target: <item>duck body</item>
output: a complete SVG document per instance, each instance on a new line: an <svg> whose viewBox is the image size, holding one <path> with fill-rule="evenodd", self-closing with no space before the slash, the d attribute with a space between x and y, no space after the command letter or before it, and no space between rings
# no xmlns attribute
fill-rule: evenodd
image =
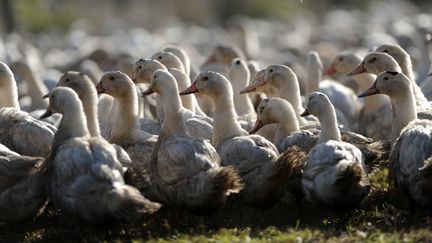
<svg viewBox="0 0 432 243"><path fill-rule="evenodd" d="M365 166L363 157L361 151L353 145L344 142L334 141L331 140L317 145L310 151L307 160L303 168L302 187L306 200L313 202L318 202L333 206L337 206L341 205L348 206L355 206L368 194L370 186L365 172Z"/></svg>
<svg viewBox="0 0 432 243"><path fill-rule="evenodd" d="M0 156L0 220L13 221L18 221L35 217L41 213L45 207L47 201L47 197L45 190L43 167L44 163L44 158L15 155L9 154L10 155Z"/></svg>

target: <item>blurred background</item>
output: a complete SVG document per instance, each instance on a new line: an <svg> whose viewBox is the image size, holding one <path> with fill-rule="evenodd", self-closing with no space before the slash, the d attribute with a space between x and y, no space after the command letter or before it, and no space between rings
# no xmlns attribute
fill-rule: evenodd
<svg viewBox="0 0 432 243"><path fill-rule="evenodd" d="M422 37L418 38L432 28L432 1L428 0L405 1L397 0L321 0L317 1L309 0L207 0L70 0L1 0L1 20L0 60L11 62L33 55L43 61L44 67L67 67L67 64L98 49L103 49L111 55L128 56L133 60L150 56L166 44L172 43L182 45L192 57L192 65L198 67L209 54L214 46L219 43L236 45L244 51L248 59L257 59L264 65L271 62L288 64L303 63L307 52L314 49L320 54L325 65L336 51L345 49L363 47L366 51L383 42L398 43L408 50L415 61L421 54L419 47Z"/></svg>

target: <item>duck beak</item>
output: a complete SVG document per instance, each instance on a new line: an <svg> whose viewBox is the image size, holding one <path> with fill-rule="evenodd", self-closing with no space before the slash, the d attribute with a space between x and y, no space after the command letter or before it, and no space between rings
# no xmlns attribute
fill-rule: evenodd
<svg viewBox="0 0 432 243"><path fill-rule="evenodd" d="M256 91L257 88L266 84L265 80L264 79L264 75L259 75L261 76L254 78L256 79L252 81L250 85L243 89L240 93L240 94L244 94L249 93L255 91Z"/></svg>
<svg viewBox="0 0 432 243"><path fill-rule="evenodd" d="M304 117L310 115L310 113L306 108L303 112L303 113L300 114L301 117Z"/></svg>
<svg viewBox="0 0 432 243"><path fill-rule="evenodd" d="M375 94L379 94L380 93L378 89L377 89L375 84L371 86L371 87L360 94L357 96L360 98L373 95Z"/></svg>
<svg viewBox="0 0 432 243"><path fill-rule="evenodd" d="M102 85L101 82L99 82L96 87L98 95L99 94L105 93L105 90Z"/></svg>
<svg viewBox="0 0 432 243"><path fill-rule="evenodd" d="M41 97L44 99L49 98L50 93L48 93L44 95Z"/></svg>
<svg viewBox="0 0 432 243"><path fill-rule="evenodd" d="M149 95L153 93L154 93L154 92L150 86L148 89L141 93L141 96L144 97Z"/></svg>
<svg viewBox="0 0 432 243"><path fill-rule="evenodd" d="M362 73L367 72L367 71L364 66L363 64L359 64L358 66L354 68L351 72L347 73L347 76L351 76Z"/></svg>
<svg viewBox="0 0 432 243"><path fill-rule="evenodd" d="M39 118L39 119L43 119L49 117L53 114L49 108L47 108L47 109Z"/></svg>
<svg viewBox="0 0 432 243"><path fill-rule="evenodd" d="M329 76L337 72L336 68L332 65L333 66L328 67L322 74L322 76Z"/></svg>
<svg viewBox="0 0 432 243"><path fill-rule="evenodd" d="M253 134L255 133L264 126L263 122L262 122L258 120L256 120L254 127L249 133L249 134Z"/></svg>
<svg viewBox="0 0 432 243"><path fill-rule="evenodd" d="M185 95L193 93L198 93L199 91L196 87L196 82L193 82L191 86L179 93L181 95Z"/></svg>

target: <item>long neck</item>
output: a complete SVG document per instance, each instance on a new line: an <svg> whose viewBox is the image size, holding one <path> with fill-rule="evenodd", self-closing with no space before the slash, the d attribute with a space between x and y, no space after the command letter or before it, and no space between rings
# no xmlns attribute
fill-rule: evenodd
<svg viewBox="0 0 432 243"><path fill-rule="evenodd" d="M411 60L408 54L405 55L401 57L403 58L397 58L400 60L397 60L398 63L401 69L403 74L404 74L409 78L412 83L413 87L413 91L417 106L429 106L427 98L424 95L421 89L417 84L415 80L412 65Z"/></svg>
<svg viewBox="0 0 432 243"><path fill-rule="evenodd" d="M19 109L20 109L18 101L18 97L17 88L15 80L11 80L9 84L6 86L0 87L0 107L13 107Z"/></svg>
<svg viewBox="0 0 432 243"><path fill-rule="evenodd" d="M111 124L112 128L111 138L111 142L116 143L122 144L135 137L139 130L139 123L137 115L138 109L137 98L137 94L135 89L133 85L131 85L130 90L125 94L121 96L115 97L115 102L117 107L116 111L117 110L114 124Z"/></svg>
<svg viewBox="0 0 432 243"><path fill-rule="evenodd" d="M234 103L235 109L238 115L240 116L248 114L254 114L254 108L249 96L250 95L245 95L239 94L242 89L247 86L248 86L249 80L249 75L247 74L242 74L244 75L239 74L235 75L236 74L231 74L230 78L232 82L233 89Z"/></svg>
<svg viewBox="0 0 432 243"><path fill-rule="evenodd" d="M236 119L237 115L234 108L232 93L227 91L220 91L219 94L214 97L215 105L214 124L214 128L212 138L212 143L217 149L225 140L230 138L247 134L247 132L242 129L239 123Z"/></svg>
<svg viewBox="0 0 432 243"><path fill-rule="evenodd" d="M304 109L302 105L301 97L300 93L300 89L297 81L295 81L289 86L284 82L280 82L280 83L277 88L279 89L279 93L280 97L290 102L296 114L297 119L300 125L302 126L307 124L307 123L304 118L300 116Z"/></svg>
<svg viewBox="0 0 432 243"><path fill-rule="evenodd" d="M163 124L161 133L165 135L182 134L186 134L184 122L183 118L181 114L181 110L183 109L177 87L168 87L160 93L165 109L165 116Z"/></svg>
<svg viewBox="0 0 432 243"><path fill-rule="evenodd" d="M392 128L392 145L399 136L403 128L409 123L417 118L415 102L413 94L409 91L408 93L391 99L392 103L392 106L394 114L394 118Z"/></svg>
<svg viewBox="0 0 432 243"><path fill-rule="evenodd" d="M398 61L400 68L401 66L402 73L406 75L409 79L415 81L412 64L411 60L409 56L407 53L408 56L406 56L404 55L401 59L400 57Z"/></svg>
<svg viewBox="0 0 432 243"><path fill-rule="evenodd" d="M191 84L189 79L186 75L185 73L180 70L171 68L170 70L169 68L170 73L174 76L177 82L178 91L179 90L183 90L190 86ZM193 95L185 95L180 97L181 101L183 107L195 113L195 108L193 100L196 97Z"/></svg>
<svg viewBox="0 0 432 243"><path fill-rule="evenodd" d="M97 106L98 98L96 94L96 92L87 94L82 97L80 97L83 102L83 106L85 114L87 119L87 123L90 134L93 137L99 137L101 136L100 131L98 115Z"/></svg>
<svg viewBox="0 0 432 243"><path fill-rule="evenodd" d="M313 65L309 68L308 73L308 84L307 91L305 95L308 96L313 92L319 90L319 84L321 80L322 71L319 68L313 67Z"/></svg>
<svg viewBox="0 0 432 243"><path fill-rule="evenodd" d="M389 104L390 102L388 96L380 94L376 95L374 95L365 97L364 100L364 104L363 108L364 112L368 113L372 113L378 110L382 105ZM366 90L372 85L374 81L376 76L372 74L368 73L360 73L362 74L354 75L353 77L356 81L359 86L360 90Z"/></svg>
<svg viewBox="0 0 432 243"><path fill-rule="evenodd" d="M321 129L320 138L319 136L318 143L320 143L325 142L331 140L341 141L341 138L340 131L337 125L336 113L334 108L332 106L327 110L322 112L321 116L318 117L319 121L320 121Z"/></svg>
<svg viewBox="0 0 432 243"><path fill-rule="evenodd" d="M279 109L278 110L277 114L274 114L274 118L277 122L279 126L275 142L276 144L280 142L280 140L291 134L292 132L299 131L300 129L299 123L293 112L293 110L287 109L283 108Z"/></svg>
<svg viewBox="0 0 432 243"><path fill-rule="evenodd" d="M87 128L87 124L84 112L82 107L79 102L74 102L68 106L68 111L63 113L63 116L59 127L55 135L53 142L53 149L57 147L67 140L72 138L90 136L89 132Z"/></svg>
<svg viewBox="0 0 432 243"><path fill-rule="evenodd" d="M44 99L42 99L42 96L48 93L48 90L43 82L41 78L37 73L32 70L28 70L28 72L26 75L27 84L29 89L28 93L32 101L32 108L35 109L42 109L47 107L48 105L48 101Z"/></svg>

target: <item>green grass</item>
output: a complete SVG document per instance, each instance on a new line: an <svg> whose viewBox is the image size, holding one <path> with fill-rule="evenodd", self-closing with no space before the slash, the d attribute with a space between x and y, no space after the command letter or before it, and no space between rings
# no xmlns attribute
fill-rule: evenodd
<svg viewBox="0 0 432 243"><path fill-rule="evenodd" d="M40 240L58 242L131 241L136 242L146 241L155 242L271 242L322 242L333 241L356 242L360 241L387 242L424 242L432 240L432 234L430 230L432 210L412 205L407 199L390 188L386 178L388 173L386 169L382 169L370 177L374 185L368 198L357 209L346 212L338 212L323 208L314 207L303 200L293 200L288 196L281 202L270 209L263 211L259 211L242 206L233 201L229 202L226 207L211 215L201 217L167 208L163 208L158 212L152 215L147 215L128 223L121 223L105 228L98 228L78 220L62 215L51 207L40 217L36 220L17 224L0 224L0 239L9 242L21 241L28 242Z"/></svg>

